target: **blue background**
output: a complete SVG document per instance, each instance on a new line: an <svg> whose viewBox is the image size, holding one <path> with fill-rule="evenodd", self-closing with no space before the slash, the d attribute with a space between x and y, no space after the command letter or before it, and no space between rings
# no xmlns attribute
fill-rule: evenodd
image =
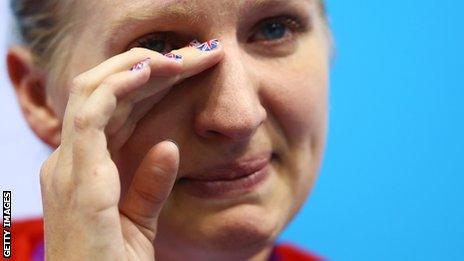
<svg viewBox="0 0 464 261"><path fill-rule="evenodd" d="M328 1L328 10L336 45L336 53L332 68L330 127L326 154L319 179L308 202L283 235L282 240L291 241L333 260L464 260L464 105L464 27L464 1L441 0L339 1Z"/></svg>
<svg viewBox="0 0 464 261"><path fill-rule="evenodd" d="M329 0L328 9L336 46L332 70L330 128L326 153L319 179L308 202L282 236L282 240L293 242L333 260L464 260L464 105L464 85L462 80L464 72L464 0L392 0L386 1L362 0ZM39 167L49 152L35 137L23 121L8 80L1 83L0 114L5 126L0 127L0 137L21 137L21 139L5 139L0 147L1 188L14 188L16 218L41 214L41 208L38 175ZM10 35L8 23L1 22L0 27L1 56L4 57L6 43ZM0 21L7 21L7 1L0 1ZM0 64L1 79L7 79L3 60ZM21 175L9 175L5 173L21 173Z"/></svg>

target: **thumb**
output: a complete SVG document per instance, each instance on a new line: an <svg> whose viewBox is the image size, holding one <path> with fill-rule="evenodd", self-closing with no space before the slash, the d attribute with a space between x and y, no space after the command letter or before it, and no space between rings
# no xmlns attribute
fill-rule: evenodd
<svg viewBox="0 0 464 261"><path fill-rule="evenodd" d="M160 212L174 185L179 165L179 150L176 144L170 141L164 141L154 146L147 154L140 165L135 174L127 192L121 202L120 209L121 213L125 215L138 226L143 228L142 230L152 242L155 236L158 217Z"/></svg>

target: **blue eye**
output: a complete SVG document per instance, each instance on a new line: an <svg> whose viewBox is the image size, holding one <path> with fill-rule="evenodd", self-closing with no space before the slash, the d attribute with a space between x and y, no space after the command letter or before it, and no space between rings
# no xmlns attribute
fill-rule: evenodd
<svg viewBox="0 0 464 261"><path fill-rule="evenodd" d="M294 33L299 32L304 30L304 26L296 19L288 17L278 17L269 19L259 24L254 31L254 33L249 41L273 42L279 42L291 37Z"/></svg>
<svg viewBox="0 0 464 261"><path fill-rule="evenodd" d="M279 39L285 36L288 28L283 23L279 22L273 22L265 24L260 31L264 37L268 40L274 40Z"/></svg>

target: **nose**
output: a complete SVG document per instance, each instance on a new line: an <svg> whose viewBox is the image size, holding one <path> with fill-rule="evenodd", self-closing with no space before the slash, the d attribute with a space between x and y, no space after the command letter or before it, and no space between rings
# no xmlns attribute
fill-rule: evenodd
<svg viewBox="0 0 464 261"><path fill-rule="evenodd" d="M204 138L220 138L235 141L245 140L251 138L256 131L266 119L267 115L265 108L263 107L259 97L259 89L248 76L246 62L238 58L240 54L233 54L229 52L217 66L210 73L206 78L202 88L207 94L202 96L202 101L198 106L195 115L194 127L197 134Z"/></svg>

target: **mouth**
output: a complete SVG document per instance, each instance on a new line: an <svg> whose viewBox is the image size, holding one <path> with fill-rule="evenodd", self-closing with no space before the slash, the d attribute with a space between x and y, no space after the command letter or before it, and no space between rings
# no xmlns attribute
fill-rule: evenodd
<svg viewBox="0 0 464 261"><path fill-rule="evenodd" d="M264 182L269 175L271 168L271 161L276 155L270 151L224 164L211 167L203 170L188 174L178 180L177 185L185 192L193 196L201 198L229 198L249 193L258 187L258 185Z"/></svg>

